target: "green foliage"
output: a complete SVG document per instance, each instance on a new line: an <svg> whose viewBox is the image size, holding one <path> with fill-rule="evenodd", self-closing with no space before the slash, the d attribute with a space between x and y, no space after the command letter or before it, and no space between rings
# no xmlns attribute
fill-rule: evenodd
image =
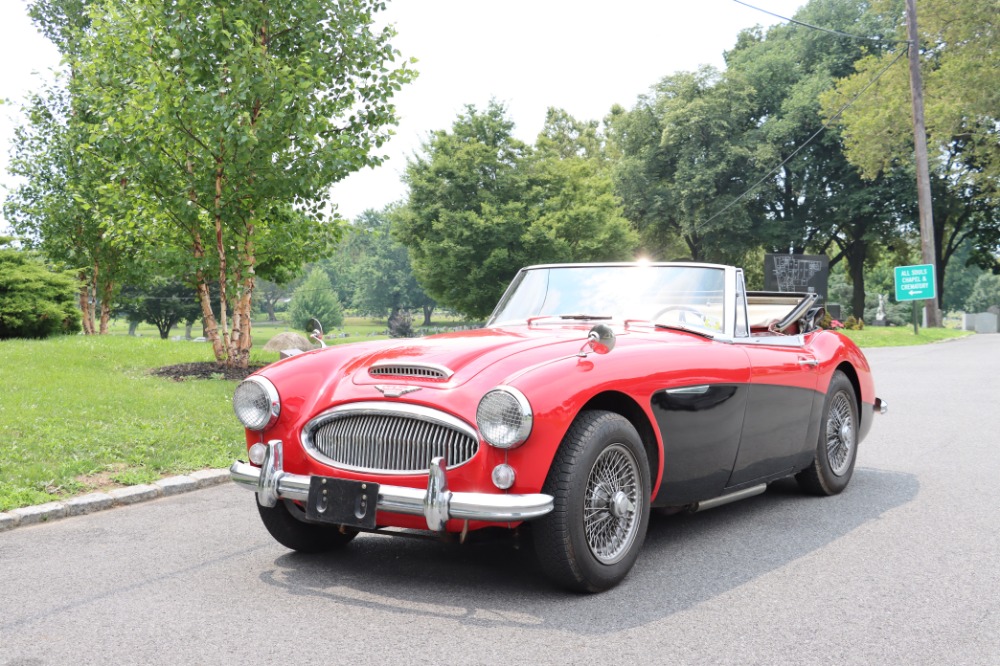
<svg viewBox="0 0 1000 666"><path fill-rule="evenodd" d="M287 314L289 323L298 330L313 332L308 322L313 318L318 319L326 330L339 326L343 323L343 314L341 305L326 273L321 268L314 268L303 283L297 288L292 297Z"/></svg>
<svg viewBox="0 0 1000 666"><path fill-rule="evenodd" d="M410 188L409 200L394 221L394 236L409 249L414 273L428 294L442 304L475 318L488 315L516 271L523 265L546 262L626 259L631 257L636 239L612 194L609 175L600 158L588 156L594 146L586 124L578 124L563 112L551 112L537 151L512 136L513 126L503 106L494 101L482 113L469 105L448 131L436 131L418 156L407 167L405 179Z"/></svg>
<svg viewBox="0 0 1000 666"><path fill-rule="evenodd" d="M931 153L948 154L958 142L964 164L974 168L966 176L986 191L995 191L1000 173L1000 151L998 147L998 111L1000 107L1000 19L995 3L978 0L921 0L918 7L921 70L924 86L925 116ZM850 159L870 177L910 162L913 149L908 69L903 63L887 72L869 94L864 95L843 114L845 144ZM894 51L872 54L856 63L855 72L847 72L837 83L836 91L824 96L823 103L828 114L851 97L906 46L900 42ZM906 40L904 17L898 0L873 1L873 11L893 23L895 39Z"/></svg>
<svg viewBox="0 0 1000 666"><path fill-rule="evenodd" d="M127 287L123 289L119 299L117 314L126 316L131 321L148 323L156 326L161 339L167 339L171 328L180 322L196 320L201 312L194 290L190 286L174 280L158 278L145 288Z"/></svg>
<svg viewBox="0 0 1000 666"><path fill-rule="evenodd" d="M379 213L369 210L362 214L353 224L353 234L359 250L349 274L354 288L352 306L364 314L394 317L403 309L433 309L435 303L420 287L413 272L406 247L394 239L391 234L395 214L391 208Z"/></svg>
<svg viewBox="0 0 1000 666"><path fill-rule="evenodd" d="M390 97L415 75L405 64L397 66L392 27L377 28L374 15L385 7L383 0L285 0L269 3L222 0L132 1L94 0L88 29L79 36L79 53L72 58L71 94L86 101L94 118L88 143L77 146L82 153L109 149L116 157L107 185L115 185L131 203L127 214L105 223L115 238L143 237L158 244L178 248L189 257L182 273L196 276L208 333L218 359L244 366L248 360L250 304L257 274L282 281L308 257L322 256L339 229L330 223L330 185L357 169L378 164L382 158L372 152L383 144L396 117ZM217 323L208 304L207 282L216 282L220 316Z"/></svg>
<svg viewBox="0 0 1000 666"><path fill-rule="evenodd" d="M991 308L1000 308L1000 275L990 274L984 274L979 277L974 286L970 295L966 301L965 306L966 311L971 312L984 312Z"/></svg>
<svg viewBox="0 0 1000 666"><path fill-rule="evenodd" d="M80 312L76 305L77 295L76 281L71 275L51 271L34 253L5 246L10 239L0 238L0 340L12 338L42 338L61 333L74 333L80 330Z"/></svg>

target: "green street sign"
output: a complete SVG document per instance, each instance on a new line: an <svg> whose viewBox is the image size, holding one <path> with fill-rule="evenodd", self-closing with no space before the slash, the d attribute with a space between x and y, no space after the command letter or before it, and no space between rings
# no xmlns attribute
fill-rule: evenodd
<svg viewBox="0 0 1000 666"><path fill-rule="evenodd" d="M934 267L931 263L926 265L901 266L894 268L895 280L895 297L897 302L930 299L935 298L936 292L934 273Z"/></svg>

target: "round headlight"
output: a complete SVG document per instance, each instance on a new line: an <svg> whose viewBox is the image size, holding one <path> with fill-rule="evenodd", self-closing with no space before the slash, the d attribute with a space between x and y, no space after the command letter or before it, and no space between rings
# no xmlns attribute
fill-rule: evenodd
<svg viewBox="0 0 1000 666"><path fill-rule="evenodd" d="M261 431L273 424L277 419L280 412L280 403L277 391L271 382L264 378L255 376L247 379L237 386L233 399L233 406L235 414L246 429L257 431Z"/></svg>
<svg viewBox="0 0 1000 666"><path fill-rule="evenodd" d="M520 445L528 438L532 427L532 414L530 406L524 395L514 388L507 386L502 386L488 392L481 400L477 409L477 425L484 439L492 446L504 449L509 449Z"/></svg>

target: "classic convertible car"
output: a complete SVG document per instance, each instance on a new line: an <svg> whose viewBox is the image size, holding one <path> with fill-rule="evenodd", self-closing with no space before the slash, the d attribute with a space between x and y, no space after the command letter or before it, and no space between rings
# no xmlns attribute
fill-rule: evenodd
<svg viewBox="0 0 1000 666"><path fill-rule="evenodd" d="M262 522L276 541L296 551L315 552L343 547L361 531L422 533L464 540L471 532L496 526L529 533L543 571L562 587L591 592L613 587L629 573L643 543L651 510L697 511L761 493L771 481L794 475L804 492L829 496L843 491L852 475L859 444L886 403L876 397L868 362L850 339L816 325L822 313L814 294L746 293L742 269L727 266L689 263L536 265L520 270L484 328L420 338L356 343L303 352L264 368L237 386L233 408L246 429L249 463L236 461L229 472L236 483L255 492Z"/></svg>

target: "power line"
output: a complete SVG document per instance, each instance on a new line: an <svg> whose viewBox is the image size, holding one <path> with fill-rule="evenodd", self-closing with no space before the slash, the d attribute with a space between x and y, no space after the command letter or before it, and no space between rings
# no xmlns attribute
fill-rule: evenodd
<svg viewBox="0 0 1000 666"><path fill-rule="evenodd" d="M832 29L814 25L792 18L786 17L750 4L741 0L732 0L735 2L749 8L793 24L799 25L811 29L839 36L853 39L861 41L866 41L889 44L905 44L909 45L910 42L906 40L886 39L879 37L869 37L856 35Z"/></svg>
<svg viewBox="0 0 1000 666"><path fill-rule="evenodd" d="M897 62L908 53L908 48L900 52L900 53L847 102L843 105L811 136L785 159L752 185L744 192L706 220L695 227L695 231L698 231L755 190L776 173L824 131L830 127L847 109Z"/></svg>

